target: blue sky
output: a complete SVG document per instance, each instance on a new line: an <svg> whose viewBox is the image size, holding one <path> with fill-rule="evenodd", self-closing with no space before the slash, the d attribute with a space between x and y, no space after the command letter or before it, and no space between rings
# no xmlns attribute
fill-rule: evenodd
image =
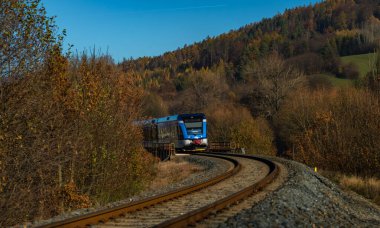
<svg viewBox="0 0 380 228"><path fill-rule="evenodd" d="M208 36L215 36L243 26L250 23L259 21L263 18L269 18L290 8L306 5L317 2L316 0L200 0L69 0L41 0L47 11L49 16L57 16L56 21L60 29L66 29L68 33L64 43L74 45L73 51L81 51L95 48L103 53L108 52L116 61L120 61L124 58L148 56L155 56L204 39Z"/></svg>

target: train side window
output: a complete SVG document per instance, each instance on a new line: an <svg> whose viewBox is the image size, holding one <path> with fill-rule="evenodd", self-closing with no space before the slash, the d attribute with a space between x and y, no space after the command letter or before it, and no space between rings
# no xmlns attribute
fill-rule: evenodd
<svg viewBox="0 0 380 228"><path fill-rule="evenodd" d="M183 133L179 125L175 126L177 127L177 131L178 137L179 140L183 140Z"/></svg>
<svg viewBox="0 0 380 228"><path fill-rule="evenodd" d="M156 140L154 141L158 140L158 132L157 125L156 124L152 124L151 128L152 130L152 134L151 132L152 136L152 140Z"/></svg>
<svg viewBox="0 0 380 228"><path fill-rule="evenodd" d="M143 136L145 141L146 141L150 138L147 137L149 137L148 133L147 128L145 125L143 128Z"/></svg>

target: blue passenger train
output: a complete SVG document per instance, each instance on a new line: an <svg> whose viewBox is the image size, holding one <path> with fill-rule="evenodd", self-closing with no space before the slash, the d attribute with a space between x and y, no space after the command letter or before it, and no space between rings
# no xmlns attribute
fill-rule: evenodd
<svg viewBox="0 0 380 228"><path fill-rule="evenodd" d="M154 144L161 143L174 143L176 150L191 151L201 150L205 150L208 144L207 139L207 123L205 115L202 113L196 113L194 114L185 114L175 115L141 121L138 123L143 126L144 144L145 147L153 147Z"/></svg>

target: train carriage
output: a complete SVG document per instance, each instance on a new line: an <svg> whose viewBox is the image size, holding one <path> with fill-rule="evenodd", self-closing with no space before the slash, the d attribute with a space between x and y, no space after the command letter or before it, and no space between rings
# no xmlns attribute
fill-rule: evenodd
<svg viewBox="0 0 380 228"><path fill-rule="evenodd" d="M154 146L154 144L169 143L174 143L176 150L189 151L201 150L205 150L208 144L207 139L207 123L205 115L202 113L196 113L194 114L185 114L175 115L164 117L141 121L138 123L143 126L144 142L144 146L148 148Z"/></svg>

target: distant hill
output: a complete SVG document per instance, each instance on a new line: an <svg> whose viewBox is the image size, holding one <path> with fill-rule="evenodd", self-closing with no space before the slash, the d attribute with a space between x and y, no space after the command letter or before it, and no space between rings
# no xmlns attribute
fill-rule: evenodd
<svg viewBox="0 0 380 228"><path fill-rule="evenodd" d="M162 77L166 74L174 75L192 69L210 68L219 64L225 65L230 74L238 80L241 75L242 66L253 59L258 59L274 51L278 52L292 63L302 69L308 74L314 74L322 72L330 72L336 75L339 65L339 56L355 55L373 52L379 40L380 30L380 2L376 0L328 0L323 2L312 5L290 9L269 19L264 19L259 22L247 25L237 30L226 33L216 37L209 37L202 41L162 55L157 57L146 57L133 60L126 60L119 65L126 71L155 71L155 77ZM361 73L365 69L360 65ZM350 57L343 59L344 63Z"/></svg>

